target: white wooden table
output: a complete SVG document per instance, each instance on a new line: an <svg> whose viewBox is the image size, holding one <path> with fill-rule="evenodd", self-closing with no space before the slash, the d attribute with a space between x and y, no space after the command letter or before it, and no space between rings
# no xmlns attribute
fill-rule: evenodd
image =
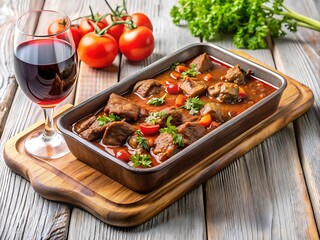
<svg viewBox="0 0 320 240"><path fill-rule="evenodd" d="M83 210L64 203L48 201L36 193L28 182L10 170L5 164L1 154L0 161L0 239L228 239L319 239L320 217L320 33L299 28L297 33L289 33L285 38L274 40L271 49L249 51L245 52L305 84L312 90L315 98L314 106L304 115L263 142L206 182L186 195L146 223L134 228L116 228L102 222ZM89 3L95 11L106 12L107 7L104 1L74 0L67 1L41 0L0 0L0 111L1 153L5 142L13 136L42 117L42 111L24 95L15 83L13 69L13 24L18 15L30 9L54 9L65 12L72 18L89 14ZM191 35L187 28L174 26L168 13L177 1L162 0L127 0L128 12L145 12L153 22L156 45L154 53L147 59L134 64L128 62L119 56L113 66L100 70L92 69L82 63L77 88L71 96L63 102L77 104L148 65L188 44L201 41ZM285 4L297 11L320 21L320 0L285 0ZM235 49L229 36L214 42L228 49ZM121 0L111 0L112 7L121 4Z"/></svg>

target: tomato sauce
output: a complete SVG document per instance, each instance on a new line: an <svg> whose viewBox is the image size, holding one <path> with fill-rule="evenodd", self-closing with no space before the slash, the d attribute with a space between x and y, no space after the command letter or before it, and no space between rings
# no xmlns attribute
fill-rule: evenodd
<svg viewBox="0 0 320 240"><path fill-rule="evenodd" d="M207 94L199 96L199 99L206 103L212 102L220 104L222 112L222 115L228 116L228 120L229 120L238 115L276 90L276 88L266 83L261 79L250 75L246 83L241 85L241 87L245 92L246 97L240 101L242 102L232 103L227 103L221 102L214 97L208 96ZM152 78L159 81L162 85L162 90L151 97L162 97L166 92L165 103L159 106L151 105L147 104L148 98L145 99L138 95L132 92L128 93L122 96L139 105L142 108L150 112L154 111L158 112L166 108L175 107L175 102L178 95L168 94L166 91L166 86L173 83L181 84L184 79L175 79L176 74L175 70L169 69ZM216 59L211 57L211 59L215 65L213 69L209 72L197 75L198 80L206 83L208 87L220 82L225 82L220 78L225 75L230 67L229 65ZM135 150L130 147L128 143L121 147L105 146L99 141L95 141L94 144L114 156L116 156L117 152L125 150L134 155ZM150 152L152 164L150 165L155 166L161 163L157 157L153 153L151 148ZM159 134L151 136L144 136L147 141L151 146ZM144 122L145 118L143 117L137 121L129 124L134 125L138 130L140 123ZM192 59L184 63L188 67ZM208 81L204 80L208 78L207 74L211 75ZM206 129L208 133L211 131L210 127ZM182 90L179 94L183 94ZM127 163L132 165L132 162Z"/></svg>

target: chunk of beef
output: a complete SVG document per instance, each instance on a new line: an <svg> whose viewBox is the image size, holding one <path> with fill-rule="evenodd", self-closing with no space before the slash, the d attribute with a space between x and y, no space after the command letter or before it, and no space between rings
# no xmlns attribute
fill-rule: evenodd
<svg viewBox="0 0 320 240"><path fill-rule="evenodd" d="M209 113L214 121L219 122L224 122L223 115L222 117L222 112L220 104L212 103L206 103L202 109L200 111L201 116L203 116Z"/></svg>
<svg viewBox="0 0 320 240"><path fill-rule="evenodd" d="M133 149L135 149L135 153L142 154L149 154L149 151L143 148L143 146L139 145L137 138L139 137L139 135L136 130L136 132L133 135L129 137L128 142L129 146ZM151 146L153 145L149 145L153 143L153 141L148 141L148 137L144 136L144 137L147 141L149 148L153 147Z"/></svg>
<svg viewBox="0 0 320 240"><path fill-rule="evenodd" d="M184 123L190 121L188 122L198 121L200 116L190 115L188 110L181 108L177 108L173 107L171 108L167 108L162 110L159 115L161 116L156 118L155 119L154 123L157 124L159 124L161 128L166 127L166 122L168 117L170 116L172 117L171 124L171 125L178 126ZM152 116L155 113L151 113Z"/></svg>
<svg viewBox="0 0 320 240"><path fill-rule="evenodd" d="M168 133L160 133L160 134L155 140L154 145L153 152L158 158L158 160L162 162L174 155L178 150L178 145L174 144L172 135Z"/></svg>
<svg viewBox="0 0 320 240"><path fill-rule="evenodd" d="M183 141L186 147L187 146L188 146L199 139L200 138L205 135L206 131L205 127L201 126L198 122L187 122L177 127L178 132L183 135Z"/></svg>
<svg viewBox="0 0 320 240"><path fill-rule="evenodd" d="M110 114L108 113L113 113L121 117L121 118L125 118L128 121L134 121L138 119L140 111L140 107L128 99L114 93L112 93L109 98L108 102L104 110L105 113Z"/></svg>
<svg viewBox="0 0 320 240"><path fill-rule="evenodd" d="M161 83L156 80L152 79L148 79L146 80L140 81L135 84L133 91L142 97L145 98L160 92L161 90Z"/></svg>
<svg viewBox="0 0 320 240"><path fill-rule="evenodd" d="M76 123L74 127L74 131L79 134L80 133L87 129L95 122L96 118L96 116L92 116L83 120L81 120L77 123Z"/></svg>
<svg viewBox="0 0 320 240"><path fill-rule="evenodd" d="M239 84L244 84L246 83L246 79L249 74L250 76L251 70L249 70L246 72L242 69L241 69L239 65L235 65L235 66L229 69L228 70L225 76L222 77L222 79L227 81L230 82L235 83L241 85Z"/></svg>
<svg viewBox="0 0 320 240"><path fill-rule="evenodd" d="M124 121L117 121L115 122L108 123L106 128L102 139L102 143L106 145L113 146L120 146L124 144L130 135L132 135L136 130L137 129L130 124Z"/></svg>
<svg viewBox="0 0 320 240"><path fill-rule="evenodd" d="M193 60L190 65L193 64L198 72L203 73L211 70L214 66L213 62L211 60L207 54L205 53L204 53L200 55Z"/></svg>
<svg viewBox="0 0 320 240"><path fill-rule="evenodd" d="M107 125L100 126L98 123L99 122L95 120L90 126L90 127L80 133L79 135L83 138L89 141L93 141L101 138L103 135Z"/></svg>
<svg viewBox="0 0 320 240"><path fill-rule="evenodd" d="M189 97L193 97L198 96L202 94L206 91L207 87L208 86L204 83L195 78L186 77L184 81L180 86L180 87L185 94Z"/></svg>
<svg viewBox="0 0 320 240"><path fill-rule="evenodd" d="M208 88L208 94L217 98L217 100L222 101L220 102L233 103L240 102L241 100L239 93L239 87L238 85L234 83L225 82L223 83L218 83Z"/></svg>

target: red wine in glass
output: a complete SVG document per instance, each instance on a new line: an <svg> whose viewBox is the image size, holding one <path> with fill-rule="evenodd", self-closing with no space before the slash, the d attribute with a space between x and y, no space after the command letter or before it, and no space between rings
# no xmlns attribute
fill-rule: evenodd
<svg viewBox="0 0 320 240"><path fill-rule="evenodd" d="M53 110L56 105L64 100L71 92L76 82L78 65L75 45L72 36L70 28L70 19L64 14L50 10L35 10L22 15L17 21L15 26L14 49L14 67L17 80L21 89L26 95L31 100L38 105L44 110L45 119L44 130L40 130L32 132L26 136L24 143L25 150L32 156L41 159L54 159L66 155L69 151L65 141L60 133L54 129L53 114ZM48 27L53 23L61 23L65 27L61 31L54 34L48 32Z"/></svg>
<svg viewBox="0 0 320 240"><path fill-rule="evenodd" d="M70 44L61 39L54 38L50 39L37 39L24 42L18 46L14 58L15 72L20 86L28 98L42 107L53 107L66 98L70 93L75 82L77 73L76 68L75 53Z"/></svg>

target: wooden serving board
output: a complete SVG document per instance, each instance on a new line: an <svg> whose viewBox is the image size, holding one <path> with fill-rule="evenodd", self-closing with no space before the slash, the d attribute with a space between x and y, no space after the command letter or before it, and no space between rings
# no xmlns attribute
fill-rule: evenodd
<svg viewBox="0 0 320 240"><path fill-rule="evenodd" d="M9 140L4 146L4 158L6 163L11 169L27 179L38 193L45 198L52 200L66 202L84 209L103 221L112 225L126 227L138 225L148 220L188 192L202 183L224 168L234 160L245 153L307 111L313 105L313 95L310 89L298 82L280 73L288 81L288 85L282 96L279 107L275 113L266 119L242 134L225 146L199 162L187 171L153 192L143 194L134 192L78 160L71 153L59 159L51 160L40 160L30 157L24 150L23 143L26 135L30 132L43 126L43 122L38 122ZM57 117L73 105L67 105L55 112ZM236 53L265 66L266 65L241 52ZM276 70L266 66L276 72Z"/></svg>

